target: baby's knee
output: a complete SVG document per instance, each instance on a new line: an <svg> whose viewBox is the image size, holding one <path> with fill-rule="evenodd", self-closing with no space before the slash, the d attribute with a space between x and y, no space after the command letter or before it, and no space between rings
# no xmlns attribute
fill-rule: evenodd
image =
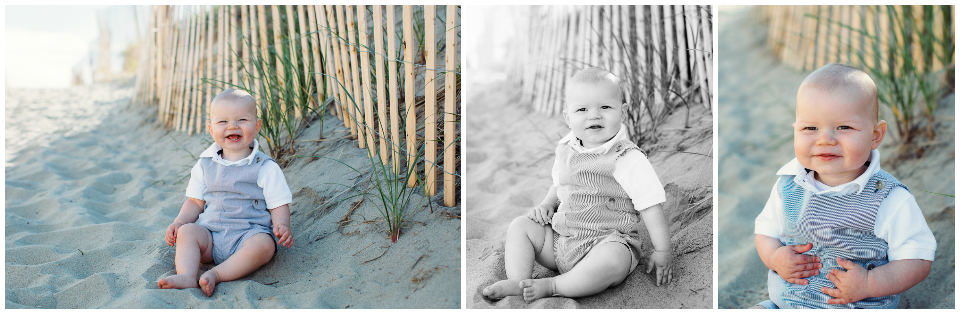
<svg viewBox="0 0 960 314"><path fill-rule="evenodd" d="M519 216L512 221L509 227L510 230L518 230L527 231L537 229L542 229L543 227L539 224L535 222L531 219L525 216Z"/></svg>
<svg viewBox="0 0 960 314"><path fill-rule="evenodd" d="M244 242L243 247L252 250L262 256L268 257L267 261L273 256L276 246L271 236L265 233L259 233L254 235L249 238Z"/></svg>
<svg viewBox="0 0 960 314"><path fill-rule="evenodd" d="M608 242L594 248L600 269L605 269L604 273L612 284L616 284L622 281L629 274L633 259L629 248L621 243L615 242Z"/></svg>
<svg viewBox="0 0 960 314"><path fill-rule="evenodd" d="M184 235L191 236L198 236L202 235L206 232L210 232L206 228L195 223L191 223L182 226L177 230L178 239L182 239Z"/></svg>

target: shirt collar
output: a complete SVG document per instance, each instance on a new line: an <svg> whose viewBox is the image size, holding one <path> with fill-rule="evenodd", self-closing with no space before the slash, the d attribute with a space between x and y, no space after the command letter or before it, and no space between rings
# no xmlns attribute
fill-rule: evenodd
<svg viewBox="0 0 960 314"><path fill-rule="evenodd" d="M846 183L818 192L817 194L824 193L847 194L854 193L860 194L872 176L880 171L880 161L879 150L873 149L868 159L869 165L866 171L853 181ZM795 176L794 181L798 184L812 191L819 191L814 182L814 171L809 171L800 164L798 160L795 158L777 171L777 175L791 175Z"/></svg>
<svg viewBox="0 0 960 314"><path fill-rule="evenodd" d="M576 137L572 131L571 131L557 143L562 144L566 143L580 153L605 154L619 141L627 138L626 126L621 123L619 131L612 139L597 147L591 148L585 148L581 145L581 141Z"/></svg>
<svg viewBox="0 0 960 314"><path fill-rule="evenodd" d="M252 147L252 152L246 157L240 160L234 161L230 161L223 159L221 155L217 153L223 149L215 142L199 155L201 158L208 157L212 158L212 160L222 165L227 166L244 166L248 165L252 163L254 158L259 150L259 146L258 142L255 138Z"/></svg>

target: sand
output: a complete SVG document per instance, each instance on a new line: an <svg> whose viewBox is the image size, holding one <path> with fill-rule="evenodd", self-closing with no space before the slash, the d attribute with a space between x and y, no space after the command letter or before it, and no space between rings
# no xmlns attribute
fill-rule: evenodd
<svg viewBox="0 0 960 314"><path fill-rule="evenodd" d="M186 177L198 154L213 141L207 133L191 136L166 130L156 120L156 108L129 104L133 94L132 81L59 90L7 90L5 104L29 105L14 117L7 111L7 131L30 122L13 122L29 111L38 112L52 108L67 110L80 102L100 106L96 114L69 111L48 119L47 124L75 123L86 128L65 133L69 126L24 142L7 160L5 183L5 308L460 308L461 260L459 208L442 207L442 195L427 199L417 192L408 211L418 211L397 242L392 245L372 200L361 201L345 185L369 192L371 164L355 141L348 140L342 122L329 116L322 121L323 134L330 140L316 141L321 128L318 120L303 132L297 154L327 156L361 170L357 173L334 160L318 158L294 158L283 170L293 195L291 226L295 239L293 248L281 248L274 259L247 277L219 284L213 297L208 297L198 289L162 290L156 287L156 280L174 274L174 249L163 242L164 233L185 200ZM201 272L213 266L201 265Z"/></svg>
<svg viewBox="0 0 960 314"><path fill-rule="evenodd" d="M766 285L767 269L758 256L754 242L754 220L762 209L776 180L775 171L794 157L791 128L797 88L808 73L800 73L778 63L765 50L765 30L750 19L748 7L721 7L719 43L719 139L718 284L719 308L747 308L768 298ZM950 95L942 101L936 116L937 138L931 141L925 137L917 140L926 149L921 158L896 153L896 136L889 131L881 147L881 166L905 184L916 198L936 238L938 247L930 275L923 282L902 294L900 308L955 308L954 198L929 193L924 191L955 195L954 96ZM886 117L893 116L887 110Z"/></svg>
<svg viewBox="0 0 960 314"><path fill-rule="evenodd" d="M691 110L691 130L682 130L685 108L673 115L665 125L661 142L649 147L641 145L665 186L667 201L663 206L669 222L675 260L673 283L657 288L654 274L645 274L646 258L653 248L649 244L643 248L640 265L624 282L597 295L575 299L558 297L544 298L528 304L520 297L509 297L495 302L485 299L480 292L482 288L506 278L503 261L504 236L511 220L524 214L541 201L551 185L550 173L557 141L569 131L560 116L551 117L533 111L528 104L518 103L519 91L516 86L503 81L503 76L489 75L479 70L472 74L473 85L466 96L469 105L465 120L468 136L465 143L466 176L466 276L465 297L468 308L711 308L713 303L712 284L712 161L712 121L709 111L698 105ZM534 278L551 277L559 274L537 265L534 271ZM650 243L645 228L641 232L646 243ZM680 153L675 151L695 152L703 155Z"/></svg>

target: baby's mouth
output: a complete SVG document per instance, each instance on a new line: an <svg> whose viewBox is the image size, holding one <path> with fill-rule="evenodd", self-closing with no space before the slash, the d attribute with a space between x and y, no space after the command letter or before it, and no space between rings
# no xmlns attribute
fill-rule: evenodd
<svg viewBox="0 0 960 314"><path fill-rule="evenodd" d="M839 155L833 154L818 154L813 156L816 157L816 158L827 161L835 159L840 157Z"/></svg>
<svg viewBox="0 0 960 314"><path fill-rule="evenodd" d="M242 136L238 134L227 135L226 139L231 142L239 142Z"/></svg>
<svg viewBox="0 0 960 314"><path fill-rule="evenodd" d="M586 128L588 130L599 130L603 128L603 126L599 125L592 125Z"/></svg>

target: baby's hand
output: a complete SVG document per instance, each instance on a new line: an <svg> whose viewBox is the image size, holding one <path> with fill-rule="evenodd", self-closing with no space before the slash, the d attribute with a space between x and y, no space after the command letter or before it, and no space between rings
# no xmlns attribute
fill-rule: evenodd
<svg viewBox="0 0 960 314"><path fill-rule="evenodd" d="M170 246L174 246L176 242L177 237L178 229L184 225L178 222L174 222L167 228L166 233L165 240L169 247Z"/></svg>
<svg viewBox="0 0 960 314"><path fill-rule="evenodd" d="M552 217L554 213L555 209L548 205L541 204L531 210L531 211L528 215L529 218L541 225L551 224L552 220Z"/></svg>
<svg viewBox="0 0 960 314"><path fill-rule="evenodd" d="M803 278L817 275L822 266L819 262L820 257L800 254L809 251L812 247L812 242L804 245L788 245L778 248L774 253L773 259L774 269L782 278L788 282L795 284L805 285L809 282Z"/></svg>
<svg viewBox="0 0 960 314"><path fill-rule="evenodd" d="M287 225L279 224L281 225L275 225L273 230L276 236L279 238L278 243L283 246L289 248L293 245L293 238L292 233Z"/></svg>
<svg viewBox="0 0 960 314"><path fill-rule="evenodd" d="M838 264L846 270L833 269L826 277L838 288L833 288L823 287L821 291L835 298L827 300L828 304L843 304L856 302L868 297L868 293L869 287L868 283L869 273L866 269L857 264L845 259L837 258Z"/></svg>
<svg viewBox="0 0 960 314"><path fill-rule="evenodd" d="M673 257L670 251L657 251L655 250L649 259L646 272L648 275L656 267L656 281L658 288L662 284L666 284L672 281L672 265Z"/></svg>

